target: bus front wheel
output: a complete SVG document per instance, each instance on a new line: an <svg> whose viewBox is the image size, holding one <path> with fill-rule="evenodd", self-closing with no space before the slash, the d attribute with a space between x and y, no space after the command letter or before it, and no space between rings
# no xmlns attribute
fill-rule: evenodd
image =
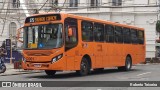
<svg viewBox="0 0 160 90"><path fill-rule="evenodd" d="M86 58L83 58L80 65L80 70L76 71L77 73L78 74L82 76L83 76L87 75L90 71L89 63L88 62Z"/></svg>
<svg viewBox="0 0 160 90"><path fill-rule="evenodd" d="M50 76L54 76L56 72L55 70L45 70L45 73Z"/></svg>
<svg viewBox="0 0 160 90"><path fill-rule="evenodd" d="M118 70L127 71L131 70L132 65L132 61L130 57L127 56L126 58L125 65L126 66L118 67Z"/></svg>

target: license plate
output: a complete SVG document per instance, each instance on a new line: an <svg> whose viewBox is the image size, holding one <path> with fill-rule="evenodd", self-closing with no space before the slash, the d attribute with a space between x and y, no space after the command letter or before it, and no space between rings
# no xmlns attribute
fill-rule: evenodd
<svg viewBox="0 0 160 90"><path fill-rule="evenodd" d="M41 67L41 64L34 64L34 67Z"/></svg>

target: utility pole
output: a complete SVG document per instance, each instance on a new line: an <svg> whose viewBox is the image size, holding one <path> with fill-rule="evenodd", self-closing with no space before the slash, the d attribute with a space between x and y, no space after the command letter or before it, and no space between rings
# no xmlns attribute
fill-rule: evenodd
<svg viewBox="0 0 160 90"><path fill-rule="evenodd" d="M159 1L158 4L158 8L159 6L158 11L158 15L160 12L160 0L157 1ZM159 17L158 16L158 18L159 18Z"/></svg>
<svg viewBox="0 0 160 90"><path fill-rule="evenodd" d="M158 8L158 10L157 21L160 20L160 0L157 0ZM160 40L160 33L158 31L158 36Z"/></svg>

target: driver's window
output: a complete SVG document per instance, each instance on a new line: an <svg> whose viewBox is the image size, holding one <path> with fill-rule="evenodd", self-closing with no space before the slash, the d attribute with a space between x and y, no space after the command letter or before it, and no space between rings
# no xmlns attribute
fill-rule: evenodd
<svg viewBox="0 0 160 90"><path fill-rule="evenodd" d="M78 35L77 32L78 34L77 20L77 19L70 18L66 18L65 21L65 50L68 50L76 46L78 42ZM72 30L72 34L70 37L68 34L69 30L68 32L69 28Z"/></svg>

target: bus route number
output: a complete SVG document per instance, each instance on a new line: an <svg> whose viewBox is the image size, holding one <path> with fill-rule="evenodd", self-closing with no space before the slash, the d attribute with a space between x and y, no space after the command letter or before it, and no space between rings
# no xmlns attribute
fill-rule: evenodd
<svg viewBox="0 0 160 90"><path fill-rule="evenodd" d="M35 22L34 18L30 18L30 22Z"/></svg>

